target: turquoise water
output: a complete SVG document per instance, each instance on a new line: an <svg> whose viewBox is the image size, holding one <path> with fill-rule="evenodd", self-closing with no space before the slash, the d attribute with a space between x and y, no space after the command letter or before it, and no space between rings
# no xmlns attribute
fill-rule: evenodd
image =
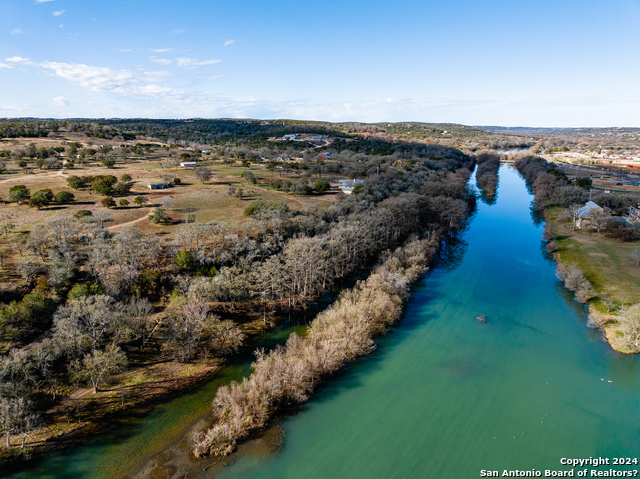
<svg viewBox="0 0 640 479"><path fill-rule="evenodd" d="M216 478L479 478L481 470L569 469L559 465L560 458L633 457L640 451L640 375L636 358L617 354L601 341L599 333L586 327L586 312L556 280L554 264L543 257L542 227L534 225L530 215L531 196L515 170L502 166L497 203L490 206L482 203L461 243L444 251L449 261L433 271L420 283L401 323L378 342L378 349L323 385L301 413L279 422L285 433L283 449L269 456L243 453ZM228 368L223 376L192 393L170 402L131 427L114 429L108 436L52 457L11 478L81 478L134 476L154 455L188 450L182 439L205 416L218 385L247 374L247 365ZM197 461L192 470L202 474L203 463ZM479 314L487 315L486 325L475 321Z"/></svg>
<svg viewBox="0 0 640 479"><path fill-rule="evenodd" d="M224 478L480 478L480 470L543 470L569 470L559 462L561 458L634 457L640 450L640 376L636 359L615 353L601 341L599 333L585 327L586 313L557 282L554 264L542 256L542 226L535 226L530 216L531 197L518 173L504 165L500 171L499 197L495 205L480 204L477 215L462 240L469 244L457 269L435 269L419 287L402 323L381 340L377 352L357 362L338 378L326 383L300 414L281 421L286 434L283 450L269 457L243 456L220 474ZM474 319L482 313L488 317L485 325Z"/></svg>

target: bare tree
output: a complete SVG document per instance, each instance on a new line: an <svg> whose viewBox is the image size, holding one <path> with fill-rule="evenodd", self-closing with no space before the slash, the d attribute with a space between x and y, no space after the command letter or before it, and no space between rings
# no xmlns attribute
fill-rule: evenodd
<svg viewBox="0 0 640 479"><path fill-rule="evenodd" d="M37 370L47 383L51 389L52 393L52 397L55 401L57 393L55 385L57 380L55 377L52 365L58 354L58 346L50 339L46 339L41 342L35 344L31 351L31 357L34 368Z"/></svg>
<svg viewBox="0 0 640 479"><path fill-rule="evenodd" d="M623 332L628 342L633 345L636 349L640 348L640 304L637 304L623 309L620 313L620 317L621 319Z"/></svg>
<svg viewBox="0 0 640 479"><path fill-rule="evenodd" d="M206 303L196 300L185 301L176 311L170 313L167 318L166 325L169 341L173 343L180 348L181 352L182 362L191 359L194 347L198 344L205 329L209 311L209 307Z"/></svg>
<svg viewBox="0 0 640 479"><path fill-rule="evenodd" d="M30 413L31 404L22 397L14 398L0 397L0 429L6 436L6 442L7 448L11 448L11 435L25 431L29 432L35 424L34 419ZM24 438L23 443L24 446Z"/></svg>
<svg viewBox="0 0 640 479"><path fill-rule="evenodd" d="M241 329L231 320L220 320L220 318L214 317L207 327L207 335L212 346L220 356L232 354L237 352L245 339L245 336Z"/></svg>
<svg viewBox="0 0 640 479"><path fill-rule="evenodd" d="M93 387L95 395L98 391L99 387L109 376L120 372L126 368L127 360L125 353L118 347L114 345L110 345L105 351L95 350L85 356L81 363L77 362L73 365L73 375L80 380L88 380Z"/></svg>
<svg viewBox="0 0 640 479"><path fill-rule="evenodd" d="M203 184L207 181L211 180L212 177L213 179L213 174L212 170L208 167L199 167L194 170L194 176Z"/></svg>
<svg viewBox="0 0 640 479"><path fill-rule="evenodd" d="M123 315L122 306L109 296L103 295L92 295L75 299L58 309L54 316L55 334L63 348L78 352L84 349L84 344L89 343L93 351L97 351L99 343L103 342L107 336L114 333L116 328L120 326Z"/></svg>

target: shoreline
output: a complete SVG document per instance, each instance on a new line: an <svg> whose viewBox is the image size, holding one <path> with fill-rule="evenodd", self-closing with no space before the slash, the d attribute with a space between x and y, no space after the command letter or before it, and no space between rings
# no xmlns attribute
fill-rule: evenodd
<svg viewBox="0 0 640 479"><path fill-rule="evenodd" d="M26 465L37 462L58 451L79 446L84 440L94 440L102 435L112 427L122 427L132 423L141 416L147 416L158 406L203 385L214 377L224 367L220 364L201 364L193 374L179 377L167 377L162 385L155 384L143 386L144 392L129 402L120 403L120 388L116 387L102 392L108 393L115 403L119 403L112 409L94 414L86 410L81 412L81 416L90 416L90 419L80 420L80 422L62 424L58 421L47 425L41 436L37 434L28 437L25 449L20 448L22 436L13 435L11 450L3 446L0 450L0 463L11 472L16 472Z"/></svg>
<svg viewBox="0 0 640 479"><path fill-rule="evenodd" d="M601 331L603 340L615 351L624 354L632 355L640 353L640 349L633 349L624 338L618 316L612 313L599 311L593 302L597 297L584 302L579 301L575 296L574 300L588 307L588 319L587 327L590 327L588 323L591 321L599 331ZM557 267L566 267L571 265L562 261L561 255L555 250L550 256L556 264ZM551 227L551 221L546 207L544 210L544 217L547 227ZM563 287L570 291L573 291L564 284Z"/></svg>

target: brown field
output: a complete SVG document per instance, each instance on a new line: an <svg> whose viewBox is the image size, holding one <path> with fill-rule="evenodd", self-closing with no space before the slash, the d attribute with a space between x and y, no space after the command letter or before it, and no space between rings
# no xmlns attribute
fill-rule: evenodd
<svg viewBox="0 0 640 479"><path fill-rule="evenodd" d="M34 170L33 174L25 173L8 161L9 171L0 178L0 198L7 199L11 186L23 184L32 192L42 188L49 188L55 193L63 190L72 191L75 196L74 204L67 205L54 205L38 210L23 204L5 203L0 207L0 219L10 218L16 226L15 232L27 231L35 224L44 222L60 216L69 216L81 209L106 210L100 203L104 197L89 190L71 190L66 181L67 176L112 175L119 177L127 173L133 178L133 187L130 196L114 198L117 204L123 197L130 201L130 206L123 208L118 206L109 210L113 221L108 224L110 228L134 222L144 231L171 233L182 224L187 213L195 213L197 222L214 221L238 222L245 220L242 213L248 202L259 197L271 200L286 201L293 210L300 210L306 207L334 202L337 191L306 197L296 197L269 188L269 183L276 178L296 180L301 176L294 172L284 176L266 170L266 165L252 165L248 168L258 179L258 185L249 185L241 176L246 169L240 166L229 166L220 162L209 162L214 173L214 179L204 185L193 176L193 169L162 167L164 157L154 159L116 160L115 168L106 168L93 162L60 170ZM168 213L175 220L173 224L162 226L148 224L144 220L155 206L161 206L163 197L171 196ZM150 182L157 182L162 174L174 174L183 183L168 190L151 190L145 185ZM242 199L229 197L226 190L231 183L240 186L246 191ZM143 208L136 207L131 200L138 195L146 197L149 201Z"/></svg>
<svg viewBox="0 0 640 479"><path fill-rule="evenodd" d="M9 236L0 236L0 249L8 252L3 255L3 266L0 270L0 286L6 291L13 290L23 283L13 268L14 258L19 254L15 243L26 238L33 226L64 216L73 216L78 210L107 211L99 202L105 197L87 189L72 190L65 180L70 176L113 175L119 178L124 174L132 176L133 186L129 196L113 198L118 206L108 209L111 219L106 225L110 230L132 225L146 233L155 233L169 239L185 224L187 214L195 214L196 222L222 221L233 227L248 220L242 213L249 202L258 198L285 201L293 211L298 211L311 207L325 208L335 201L338 191L335 186L328 193L309 196L295 196L272 189L269 185L276 178L295 181L302 176L297 171L268 171L265 164L251 164L248 169L257 179L257 185L248 184L241 175L246 169L239 164L229 165L220 160L212 161L204 155L199 164L210 166L214 173L213 179L204 185L194 177L193 170L172 166L167 168L170 153L176 158L183 152L193 153L193 150L157 148L144 158L116 158L115 168L102 167L99 159L88 159L84 164L57 170L34 170L25 173L13 160L4 160L8 170L0 176L0 223L7 221L16 226ZM49 188L55 193L64 190L73 192L76 201L68 205L51 205L40 210L27 205L6 202L11 186L23 184L32 192L42 188ZM30 143L47 147L64 146L72 140L87 146L113 145L135 145L136 141L103 140L71 134L61 134L60 138L26 138L0 141L0 150L12 150L25 147ZM147 183L158 181L163 174L172 174L181 180L181 184L167 190L149 190ZM166 207L172 222L166 225L153 224L147 220L154 207ZM231 183L244 189L244 198L229 197L228 188ZM143 207L136 206L132 201L138 195L149 200ZM124 198L130 202L128 207L119 207L119 201Z"/></svg>

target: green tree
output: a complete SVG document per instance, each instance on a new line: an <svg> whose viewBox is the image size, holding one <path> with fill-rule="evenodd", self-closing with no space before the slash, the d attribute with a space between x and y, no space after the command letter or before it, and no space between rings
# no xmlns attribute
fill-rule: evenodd
<svg viewBox="0 0 640 479"><path fill-rule="evenodd" d="M110 196L112 193L113 187L117 182L117 177L110 175L102 175L93 178L91 182L91 188L98 193L105 196Z"/></svg>
<svg viewBox="0 0 640 479"><path fill-rule="evenodd" d="M121 181L114 186L112 190L112 194L115 196L127 196L131 193L130 192L132 186L131 183L126 182L122 183Z"/></svg>
<svg viewBox="0 0 640 479"><path fill-rule="evenodd" d="M148 220L154 223L159 224L168 224L173 220L167 215L166 209L162 208L155 208L154 212L148 216Z"/></svg>
<svg viewBox="0 0 640 479"><path fill-rule="evenodd" d="M186 270L191 270L195 264L193 255L190 251L182 250L176 256L174 260L175 264L179 267Z"/></svg>
<svg viewBox="0 0 640 479"><path fill-rule="evenodd" d="M575 182L576 186L580 187L586 190L590 190L592 186L592 182L593 183L591 178L577 178Z"/></svg>
<svg viewBox="0 0 640 479"><path fill-rule="evenodd" d="M330 184L325 180L319 180L314 184L313 189L318 193L323 193L329 190L330 188Z"/></svg>
<svg viewBox="0 0 640 479"><path fill-rule="evenodd" d="M99 285L95 283L90 283L88 284L75 284L70 290L67 295L67 299L70 301L72 300L95 295L103 295L104 293L103 289Z"/></svg>
<svg viewBox="0 0 640 479"><path fill-rule="evenodd" d="M27 201L30 197L30 192L25 185L14 185L9 190L9 201L14 202L23 202Z"/></svg>
<svg viewBox="0 0 640 479"><path fill-rule="evenodd" d="M45 188L37 191L32 194L29 200L29 206L34 207L40 209L49 205L54 198L53 192L49 188Z"/></svg>
<svg viewBox="0 0 640 479"><path fill-rule="evenodd" d="M101 200L101 204L106 208L112 208L116 206L116 203L112 197L107 196Z"/></svg>
<svg viewBox="0 0 640 479"><path fill-rule="evenodd" d="M133 181L132 180L132 177L128 174L123 174L120 179L120 181L124 183Z"/></svg>
<svg viewBox="0 0 640 479"><path fill-rule="evenodd" d="M130 204L128 200L126 199L121 199L119 202L120 206L122 207L126 207Z"/></svg>
<svg viewBox="0 0 640 479"><path fill-rule="evenodd" d="M77 190L85 186L85 179L81 177L74 175L70 175L66 180L69 186L70 187L76 190Z"/></svg>
<svg viewBox="0 0 640 479"><path fill-rule="evenodd" d="M80 219L87 216L92 216L93 214L90 210L86 210L82 209L84 210L79 210L73 215L75 219Z"/></svg>
<svg viewBox="0 0 640 479"><path fill-rule="evenodd" d="M56 194L54 198L56 203L61 204L68 204L74 201L75 197L73 193L66 191L61 191Z"/></svg>

